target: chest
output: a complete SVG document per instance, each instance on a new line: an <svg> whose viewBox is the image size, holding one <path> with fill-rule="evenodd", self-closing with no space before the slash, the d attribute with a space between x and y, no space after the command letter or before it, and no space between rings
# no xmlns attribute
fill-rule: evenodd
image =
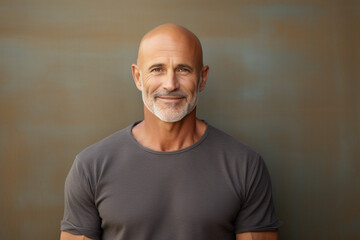
<svg viewBox="0 0 360 240"><path fill-rule="evenodd" d="M228 173L224 171L216 164L203 164L195 162L189 164L181 163L158 163L143 161L133 161L109 168L108 172L102 177L98 185L96 196L96 202L102 222L103 229L116 228L124 232L136 229L145 232L152 232L156 229L175 229L179 231L195 231L194 228L199 229L224 228L230 231L234 220L241 206L241 203L230 183Z"/></svg>

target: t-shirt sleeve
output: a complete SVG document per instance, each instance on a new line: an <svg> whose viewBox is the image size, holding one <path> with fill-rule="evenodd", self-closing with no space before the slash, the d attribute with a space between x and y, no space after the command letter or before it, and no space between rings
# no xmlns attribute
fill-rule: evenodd
<svg viewBox="0 0 360 240"><path fill-rule="evenodd" d="M263 159L258 155L253 161L249 162L245 176L245 190L243 196L243 202L235 223L235 233L250 232L254 232L278 229L282 223L281 223L276 215L272 199L272 193L270 177Z"/></svg>
<svg viewBox="0 0 360 240"><path fill-rule="evenodd" d="M61 222L61 230L76 235L84 235L89 238L96 239L100 239L101 235L101 219L95 204L94 188L89 178L85 175L83 167L78 158L76 158L65 182L65 197L64 216Z"/></svg>

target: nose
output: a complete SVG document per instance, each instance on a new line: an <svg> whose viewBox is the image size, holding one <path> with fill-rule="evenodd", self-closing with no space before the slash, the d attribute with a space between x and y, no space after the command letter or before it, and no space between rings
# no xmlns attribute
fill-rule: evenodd
<svg viewBox="0 0 360 240"><path fill-rule="evenodd" d="M167 90L169 92L177 90L179 87L179 83L177 79L176 74L172 71L168 71L168 75L167 73L165 81L163 84L163 88Z"/></svg>

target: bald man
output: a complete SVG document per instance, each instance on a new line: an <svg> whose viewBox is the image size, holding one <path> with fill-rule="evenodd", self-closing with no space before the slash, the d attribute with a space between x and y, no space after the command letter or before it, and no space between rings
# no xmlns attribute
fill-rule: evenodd
<svg viewBox="0 0 360 240"><path fill-rule="evenodd" d="M61 240L90 239L117 240L277 240L277 230L281 224L276 216L272 202L270 178L262 158L251 148L196 117L196 106L199 94L205 87L210 67L203 65L201 44L198 38L191 32L183 27L172 24L166 24L153 29L144 36L140 44L137 63L132 65L132 73L137 88L141 91L144 104L144 120L136 122L89 147L77 155L65 183L65 208L64 217L61 223Z"/></svg>

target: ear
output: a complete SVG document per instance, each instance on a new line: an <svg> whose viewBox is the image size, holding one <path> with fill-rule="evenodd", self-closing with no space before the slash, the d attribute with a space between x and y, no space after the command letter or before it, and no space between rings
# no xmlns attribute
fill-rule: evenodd
<svg viewBox="0 0 360 240"><path fill-rule="evenodd" d="M139 67L135 64L133 64L131 65L133 78L137 88L138 88L139 91L142 91L142 86L140 78L140 72Z"/></svg>
<svg viewBox="0 0 360 240"><path fill-rule="evenodd" d="M199 89L200 93L204 88L206 84L208 76L209 70L209 65L208 67L207 65L203 67L201 73L200 85Z"/></svg>

